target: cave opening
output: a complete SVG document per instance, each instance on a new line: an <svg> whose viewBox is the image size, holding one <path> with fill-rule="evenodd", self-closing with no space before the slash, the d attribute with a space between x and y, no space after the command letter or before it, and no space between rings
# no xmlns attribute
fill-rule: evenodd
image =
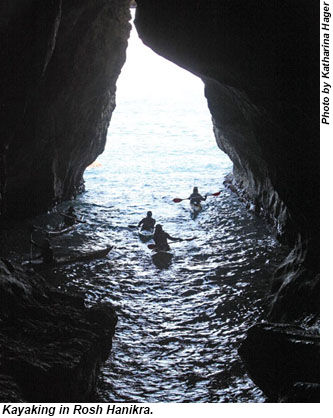
<svg viewBox="0 0 333 418"><path fill-rule="evenodd" d="M160 70L148 75L149 59L139 58L139 64L146 64L142 75L138 63L129 66L136 72L133 83L149 96L133 101L133 90L124 75L129 65L130 55L119 80L118 107L112 120L106 151L86 173L87 191L81 195L83 170L102 152L114 102L115 85L123 64L128 35L128 0L65 1L17 0L3 3L4 19L0 19L1 35L2 130L0 152L0 279L4 295L0 313L4 326L4 358L1 369L5 390L2 400L8 401L86 401L94 396L98 366L104 362L98 392L100 400L108 402L242 402L319 400L319 365L318 184L319 174L318 147L318 27L319 7L305 0L293 5L273 2L215 1L200 0L193 2L138 0L137 26L141 36L156 52L205 79L205 92L213 119L218 146L226 151L237 168L229 183L244 201L220 185L231 164L216 146L200 80L184 72L180 87L166 85L174 68L170 63L166 75ZM171 235L189 240L172 243L168 265L157 265L152 249L138 237L137 223L149 208ZM202 194L223 189L217 198L210 196L198 218L191 219L187 200L175 205L173 197L186 198L195 184ZM244 207L251 204L271 222L292 251L288 257L261 220ZM77 211L78 220L69 230L64 227L64 212L72 203ZM50 240L55 259L45 263L38 250L45 239ZM122 80L131 92L132 108L123 108ZM191 95L200 84L199 100ZM143 85L143 75L149 79L149 88ZM150 93L154 93L159 101L153 102ZM253 377L249 380L244 364Z"/></svg>
<svg viewBox="0 0 333 418"><path fill-rule="evenodd" d="M110 199L110 194L115 200L120 199L123 206L127 203L139 205L144 215L145 209L157 210L164 213L165 200L178 196L188 197L194 186L198 186L201 193L213 193L220 190L224 177L232 170L232 164L228 156L218 149L214 136L211 118L204 94L204 86L201 79L155 53L141 42L133 23L126 55L126 61L117 82L116 105L109 128L104 153L85 171L85 182L87 193L93 190L98 204ZM132 9L132 19L136 10ZM122 200L121 195L127 196Z"/></svg>
<svg viewBox="0 0 333 418"><path fill-rule="evenodd" d="M267 230L264 222L248 212L244 204L223 185L224 177L233 169L230 160L218 147L214 138L211 119L203 93L203 85L200 79L162 58L143 45L133 28L124 67L117 83L117 106L112 117L105 151L85 173L86 191L76 199L75 206L88 222L80 226L70 240L72 246L84 245L89 249L109 244L113 246L110 259L93 262L88 266L63 267L62 272L73 279L61 284L62 290L84 293L87 306L93 306L102 301L112 303L119 317L111 355L103 366L98 392L103 401L159 402L218 401L264 401L264 396L245 373L237 353L238 344L248 324L263 317L265 310L262 301L270 286L269 276L284 254L278 244ZM190 241L170 243L171 262L156 261L155 252L148 247L152 243L141 240L135 227L149 209L169 234ZM220 196L208 196L204 209L196 219L191 218L188 201L173 203L173 197L187 198L194 185L203 194L222 190ZM220 377L230 374L231 379Z"/></svg>

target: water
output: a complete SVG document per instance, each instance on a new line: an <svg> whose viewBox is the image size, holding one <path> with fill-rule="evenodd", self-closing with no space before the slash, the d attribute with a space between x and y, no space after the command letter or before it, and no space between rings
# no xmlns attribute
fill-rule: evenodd
<svg viewBox="0 0 333 418"><path fill-rule="evenodd" d="M99 400L111 402L262 402L266 398L248 377L237 354L237 349L248 327L263 317L263 300L270 286L269 277L283 252L260 220L249 214L236 197L223 187L223 179L231 170L231 162L216 146L201 81L158 56L142 45L133 32L127 62L120 78L117 99L118 104L111 123L106 149L96 166L87 170L85 176L87 190L74 204L87 223L80 225L74 233L56 238L53 243L56 248L73 248L95 249L111 242L114 248L106 259L62 267L59 272L71 278L61 284L62 289L83 292L88 306L100 301L111 302L119 317L111 356L103 367L99 390ZM138 239L137 231L127 225L136 224L151 209L154 216L171 235L184 238L197 237L192 241L172 244L173 260L167 269L159 269L152 261L152 251ZM202 193L222 191L220 197L208 197L204 210L195 220L191 219L188 201L174 204L173 197L187 198L195 184Z"/></svg>

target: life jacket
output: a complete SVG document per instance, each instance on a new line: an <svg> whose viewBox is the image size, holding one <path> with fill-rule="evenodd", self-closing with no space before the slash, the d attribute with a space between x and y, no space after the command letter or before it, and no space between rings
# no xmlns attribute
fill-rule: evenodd
<svg viewBox="0 0 333 418"><path fill-rule="evenodd" d="M170 248L168 244L167 239L169 236L170 235L163 231L159 233L155 233L153 237L153 238L155 242L157 249L162 250L169 250Z"/></svg>
<svg viewBox="0 0 333 418"><path fill-rule="evenodd" d="M153 230L156 221L154 220L156 219L145 217L142 221L142 225L141 229L148 230Z"/></svg>
<svg viewBox="0 0 333 418"><path fill-rule="evenodd" d="M190 196L190 203L194 204L198 204L203 200L204 200L202 196L198 193L192 193Z"/></svg>

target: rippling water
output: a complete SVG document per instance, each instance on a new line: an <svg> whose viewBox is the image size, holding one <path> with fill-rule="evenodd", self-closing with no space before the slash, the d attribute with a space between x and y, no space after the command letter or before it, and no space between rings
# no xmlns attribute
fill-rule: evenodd
<svg viewBox="0 0 333 418"><path fill-rule="evenodd" d="M245 210L241 203L222 186L224 176L231 171L231 162L216 146L200 80L162 59L144 47L133 32L126 64L119 84L118 105L113 117L105 152L98 160L100 165L87 170L85 177L87 190L75 203L77 210L87 219L72 234L55 238L54 247L95 248L110 243L115 246L108 258L90 263L62 267L61 273L66 273L72 280L62 284L63 288L83 292L88 305L102 300L113 304L119 317L111 356L103 367L98 396L103 401L148 402L263 402L264 396L247 376L237 354L237 349L246 329L263 315L263 299L270 287L269 277L281 255L280 247L267 231L263 223ZM184 238L197 237L192 242L172 243L173 260L169 268L159 269L152 261L152 252L138 238L137 231L127 225L136 224L151 209L154 216L171 235ZM171 201L175 197L187 197L195 184L202 193L222 191L221 196L208 198L203 212L194 220L190 217L188 201L176 204Z"/></svg>

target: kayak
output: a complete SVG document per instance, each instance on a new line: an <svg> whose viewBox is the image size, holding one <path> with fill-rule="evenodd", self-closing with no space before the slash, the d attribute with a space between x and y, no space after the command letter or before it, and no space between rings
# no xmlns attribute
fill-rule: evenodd
<svg viewBox="0 0 333 418"><path fill-rule="evenodd" d="M191 211L193 219L194 218L200 213L202 209L202 205L199 203L190 203Z"/></svg>
<svg viewBox="0 0 333 418"><path fill-rule="evenodd" d="M171 263L173 256L173 254L168 251L158 251L152 255L152 259L155 266L161 269L169 267L169 266Z"/></svg>
<svg viewBox="0 0 333 418"><path fill-rule="evenodd" d="M59 264L65 264L74 262L85 261L90 261L96 259L105 257L110 251L112 247L111 246L107 246L107 247L97 250L79 254L75 254L70 256L58 257L56 259L56 263Z"/></svg>
<svg viewBox="0 0 333 418"><path fill-rule="evenodd" d="M202 205L199 203L190 203L191 210L194 212L200 212L202 209Z"/></svg>
<svg viewBox="0 0 333 418"><path fill-rule="evenodd" d="M152 230L141 230L137 233L139 234L139 238L144 242L146 242L152 239L154 234L154 231Z"/></svg>
<svg viewBox="0 0 333 418"><path fill-rule="evenodd" d="M44 264L42 259L36 259L23 262L22 265L26 266L30 266L38 270L43 270L65 264L69 264L82 261L92 261L92 260L105 257L110 251L112 247L108 246L102 249L88 252L84 253L73 254L68 256L56 257L54 263L50 264Z"/></svg>
<svg viewBox="0 0 333 418"><path fill-rule="evenodd" d="M73 230L74 230L77 225L78 224L74 224L74 225L61 229L57 230L45 230L45 233L49 236L56 236L67 233Z"/></svg>
<svg viewBox="0 0 333 418"><path fill-rule="evenodd" d="M33 225L33 228L37 230L41 231L47 235L51 237L52 236L57 236L73 231L78 225L76 222L75 224L59 229L44 229L44 228Z"/></svg>

